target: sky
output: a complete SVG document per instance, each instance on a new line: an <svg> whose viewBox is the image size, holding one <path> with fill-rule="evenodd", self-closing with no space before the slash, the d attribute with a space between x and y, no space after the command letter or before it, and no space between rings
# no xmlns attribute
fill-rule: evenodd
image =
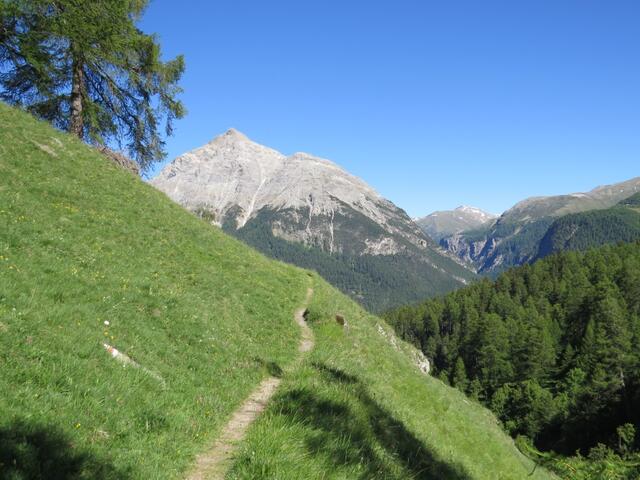
<svg viewBox="0 0 640 480"><path fill-rule="evenodd" d="M617 0L432 1L428 0L256 1L152 0L139 26L147 33L157 33L166 60L183 53L186 63L182 97L189 114L177 123L174 136L167 139L168 161L234 127L258 142L287 154L302 151L334 161L415 217L465 204L500 213L526 197L577 192L640 175L640 2Z"/></svg>

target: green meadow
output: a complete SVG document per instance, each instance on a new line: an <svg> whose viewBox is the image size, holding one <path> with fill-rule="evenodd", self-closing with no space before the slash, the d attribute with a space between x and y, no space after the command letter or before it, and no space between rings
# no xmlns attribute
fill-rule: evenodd
<svg viewBox="0 0 640 480"><path fill-rule="evenodd" d="M229 417L261 380L274 372L286 372L279 392L251 429L227 478L327 479L332 478L535 479L552 478L523 457L487 410L417 369L413 347L393 338L390 327L329 286L315 274L269 259L188 213L141 180L117 168L90 147L19 111L0 104L0 401L0 479L45 478L114 479L183 479L196 455L210 446ZM316 348L297 364L299 333L292 312L302 304L309 285L316 289L307 317L316 335ZM128 355L139 367L123 364L106 352L105 343ZM334 319L339 311L347 318L347 327L340 327Z"/></svg>

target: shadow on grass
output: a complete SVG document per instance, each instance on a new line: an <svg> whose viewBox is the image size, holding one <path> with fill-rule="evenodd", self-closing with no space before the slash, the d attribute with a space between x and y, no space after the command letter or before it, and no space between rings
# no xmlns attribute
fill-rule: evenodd
<svg viewBox="0 0 640 480"><path fill-rule="evenodd" d="M284 372L280 366L275 362L263 359L259 357L254 357L253 360L255 362L260 366L266 369L269 375L277 378L281 378Z"/></svg>
<svg viewBox="0 0 640 480"><path fill-rule="evenodd" d="M361 472L358 477L362 479L385 478L411 478L419 480L433 479L456 480L467 480L471 478L461 466L444 462L437 458L435 454L371 397L356 377L323 364L313 363L313 367L320 373L326 384L342 385L342 391L350 397L350 401L341 401L322 396L321 389L312 391L305 388L292 390L278 399L280 413L310 426L315 434L307 436L306 443L311 454L323 456L335 467L357 465ZM402 466L403 472L392 466L393 462Z"/></svg>
<svg viewBox="0 0 640 480"><path fill-rule="evenodd" d="M318 362L313 362L312 366L324 376L330 382L337 382L345 384L354 384L359 383L358 379L354 376L346 373L334 368Z"/></svg>
<svg viewBox="0 0 640 480"><path fill-rule="evenodd" d="M24 422L17 422L11 425L0 427L0 480L82 480L86 479L105 480L113 480L130 478L130 474L117 469L108 462L98 458L92 454L74 446L71 441L64 433L53 427L28 424Z"/></svg>

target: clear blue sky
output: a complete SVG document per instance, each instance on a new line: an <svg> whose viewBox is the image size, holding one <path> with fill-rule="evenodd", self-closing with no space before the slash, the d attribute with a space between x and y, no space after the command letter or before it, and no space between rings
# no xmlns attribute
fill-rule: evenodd
<svg viewBox="0 0 640 480"><path fill-rule="evenodd" d="M499 213L525 197L581 191L640 175L640 0L417 1L187 1L153 0L140 25L145 32L157 32L167 58L183 52L187 61L183 100L189 111L168 143L169 159L203 144L232 126L258 141L287 154L302 150L334 161L363 179L414 217L466 203Z"/></svg>

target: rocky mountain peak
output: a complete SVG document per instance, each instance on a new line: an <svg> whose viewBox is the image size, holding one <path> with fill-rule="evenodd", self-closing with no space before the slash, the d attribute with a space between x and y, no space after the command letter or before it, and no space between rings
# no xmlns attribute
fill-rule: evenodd
<svg viewBox="0 0 640 480"><path fill-rule="evenodd" d="M466 214L477 218L483 221L487 221L491 219L497 218L497 215L487 212L479 208L465 205L461 205L454 209L454 211Z"/></svg>
<svg viewBox="0 0 640 480"><path fill-rule="evenodd" d="M331 161L300 152L288 156L252 141L236 130L230 129L206 145L184 154L165 167L151 183L166 193L177 202L194 211L206 211L215 223L223 224L232 216L237 228L242 228L262 211L291 211L296 213L305 241L321 236L330 238L328 243L330 252L340 247L335 244L332 219L339 215L348 216L360 215L377 225L380 231L397 237L394 241L379 239L385 246L384 251L388 253L399 248L398 237L422 249L430 241L403 211L381 196L361 179L352 175ZM326 219L315 233L311 227L313 218ZM290 232L284 234L280 224L278 233L290 239L296 236ZM369 239L373 251L376 247L378 240Z"/></svg>
<svg viewBox="0 0 640 480"><path fill-rule="evenodd" d="M181 155L163 169L150 183L189 210L275 258L316 270L327 279L336 281L344 292L380 309L414 301L421 297L450 290L473 278L475 274L439 248L404 211L380 195L368 184L331 161L301 152L288 156L252 141L236 130L229 130L204 146Z"/></svg>
<svg viewBox="0 0 640 480"><path fill-rule="evenodd" d="M250 140L246 135L234 128L230 128L221 136L236 141L250 141ZM220 137L215 137L218 138Z"/></svg>
<svg viewBox="0 0 640 480"><path fill-rule="evenodd" d="M199 148L204 149L214 147L231 149L254 148L260 145L252 140L246 135L240 131L234 128L230 128L223 133L213 138L206 144ZM193 151L200 150L197 149Z"/></svg>
<svg viewBox="0 0 640 480"><path fill-rule="evenodd" d="M418 225L434 240L439 241L445 237L482 226L495 219L496 215L486 212L476 207L461 205L453 210L437 211L430 214L417 220Z"/></svg>

